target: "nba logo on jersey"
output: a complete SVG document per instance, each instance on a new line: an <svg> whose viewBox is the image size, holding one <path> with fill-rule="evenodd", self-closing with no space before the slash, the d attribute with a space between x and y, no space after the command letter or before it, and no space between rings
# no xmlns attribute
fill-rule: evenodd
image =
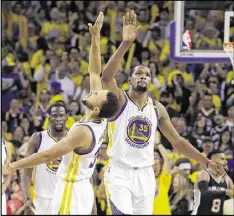
<svg viewBox="0 0 234 216"><path fill-rule="evenodd" d="M151 135L151 128L152 124L150 120L148 118L140 116L135 116L130 119L127 128L127 136L126 140L129 145L136 148L143 148L147 146L148 146L149 142L148 141Z"/></svg>
<svg viewBox="0 0 234 216"><path fill-rule="evenodd" d="M190 30L186 30L183 34L183 39L182 44L183 50L189 50L189 52L192 48L192 31Z"/></svg>

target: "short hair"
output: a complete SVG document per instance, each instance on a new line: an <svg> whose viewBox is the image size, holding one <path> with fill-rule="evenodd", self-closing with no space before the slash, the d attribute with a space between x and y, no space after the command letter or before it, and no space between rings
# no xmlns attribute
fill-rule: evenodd
<svg viewBox="0 0 234 216"><path fill-rule="evenodd" d="M108 92L107 95L107 99L106 101L102 103L99 115L99 117L104 118L110 118L114 116L118 111L120 106L119 101L115 94L111 92Z"/></svg>
<svg viewBox="0 0 234 216"><path fill-rule="evenodd" d="M130 69L129 73L129 77L133 77L132 76L135 71L135 68L139 66L143 66L147 67L147 66L143 64L139 64L141 65L135 66L135 67Z"/></svg>
<svg viewBox="0 0 234 216"><path fill-rule="evenodd" d="M66 115L68 111L67 110L65 103L62 101L57 101L57 102L51 105L48 111L49 115L51 114L51 111L53 107L63 107L65 110Z"/></svg>
<svg viewBox="0 0 234 216"><path fill-rule="evenodd" d="M207 155L208 160L209 159L213 158L211 157L217 154L220 154L224 152L220 151L222 150L216 149L212 151Z"/></svg>

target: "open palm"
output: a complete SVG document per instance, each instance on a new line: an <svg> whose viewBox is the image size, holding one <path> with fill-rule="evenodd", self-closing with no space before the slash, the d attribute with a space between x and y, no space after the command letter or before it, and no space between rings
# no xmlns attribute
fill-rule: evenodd
<svg viewBox="0 0 234 216"><path fill-rule="evenodd" d="M90 23L88 23L90 33L92 34L90 35L96 36L100 33L103 23L104 17L103 12L99 12L99 14L94 25L93 25Z"/></svg>
<svg viewBox="0 0 234 216"><path fill-rule="evenodd" d="M134 12L135 11L130 11L132 12L127 12L126 16L123 16L123 34L122 32L123 37L123 41L131 43L135 40L139 33L140 27L139 25L138 28L136 24L137 16Z"/></svg>

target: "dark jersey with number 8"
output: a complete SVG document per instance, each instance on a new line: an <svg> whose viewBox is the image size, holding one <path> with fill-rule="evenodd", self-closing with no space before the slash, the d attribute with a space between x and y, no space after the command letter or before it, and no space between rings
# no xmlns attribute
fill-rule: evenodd
<svg viewBox="0 0 234 216"><path fill-rule="evenodd" d="M225 195L215 198L211 195L208 197L203 197L200 192L201 191L197 191L194 195L195 200L194 201L194 210L192 214L193 215L223 215L223 209L224 201L226 200L227 196ZM208 184L209 188L209 191L213 191L215 192L222 191L226 191L228 185L226 180L224 180L220 182L219 183L208 170L206 170L210 178L210 180Z"/></svg>

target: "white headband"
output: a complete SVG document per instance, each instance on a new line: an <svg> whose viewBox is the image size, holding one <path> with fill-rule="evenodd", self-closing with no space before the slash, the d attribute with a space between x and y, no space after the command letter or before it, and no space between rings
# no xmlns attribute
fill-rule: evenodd
<svg viewBox="0 0 234 216"><path fill-rule="evenodd" d="M181 163L178 168L179 170L190 169L191 169L191 164L189 163Z"/></svg>

